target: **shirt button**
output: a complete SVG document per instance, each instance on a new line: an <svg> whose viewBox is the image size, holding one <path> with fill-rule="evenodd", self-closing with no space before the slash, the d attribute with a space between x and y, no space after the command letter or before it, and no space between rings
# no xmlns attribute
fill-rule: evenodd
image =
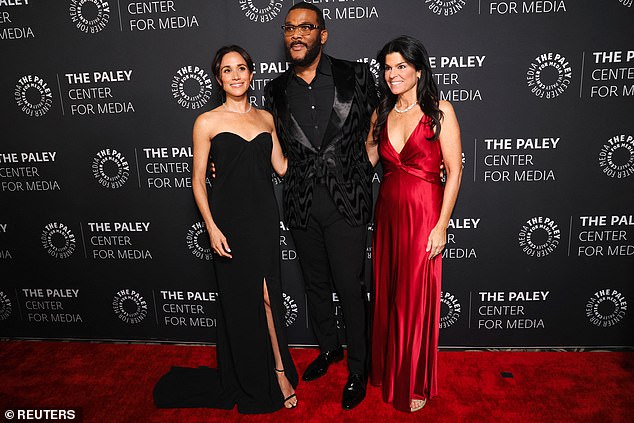
<svg viewBox="0 0 634 423"><path fill-rule="evenodd" d="M315 108L314 104L313 106L312 104L311 109L313 109L314 111Z"/></svg>
<svg viewBox="0 0 634 423"><path fill-rule="evenodd" d="M311 90L312 90L312 86L308 86L308 89Z"/></svg>
<svg viewBox="0 0 634 423"><path fill-rule="evenodd" d="M318 126L316 125L315 124L314 129L318 129Z"/></svg>

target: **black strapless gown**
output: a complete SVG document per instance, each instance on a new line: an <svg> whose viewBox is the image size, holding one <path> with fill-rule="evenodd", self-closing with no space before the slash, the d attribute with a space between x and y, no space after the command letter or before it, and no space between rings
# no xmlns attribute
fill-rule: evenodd
<svg viewBox="0 0 634 423"><path fill-rule="evenodd" d="M155 402L158 408L195 407L232 408L237 403L239 413L263 413L275 411L283 407L283 396L278 386L273 352L269 335L263 299L263 285L266 281L279 347L287 377L293 386L297 385L297 373L287 346L280 278L279 229L280 220L271 178L272 168L270 160L272 148L271 134L264 132L249 141L233 133L221 132L211 142L211 153L216 169L216 177L209 195L211 212L215 222L227 239L233 259L213 257L219 292L219 306L217 310L217 353L218 369L203 368L193 369L175 367L158 382L154 391Z"/></svg>

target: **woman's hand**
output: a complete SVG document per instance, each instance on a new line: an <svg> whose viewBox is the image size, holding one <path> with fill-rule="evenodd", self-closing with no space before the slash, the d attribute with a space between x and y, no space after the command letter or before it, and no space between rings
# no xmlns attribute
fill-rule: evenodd
<svg viewBox="0 0 634 423"><path fill-rule="evenodd" d="M212 251L222 257L232 258L231 251L226 238L219 228L217 226L213 225L210 230L208 230L210 238L211 247Z"/></svg>
<svg viewBox="0 0 634 423"><path fill-rule="evenodd" d="M426 252L429 252L429 258L430 260L437 256L437 255L441 254L446 244L446 228L436 226L432 230L429 236L427 245Z"/></svg>

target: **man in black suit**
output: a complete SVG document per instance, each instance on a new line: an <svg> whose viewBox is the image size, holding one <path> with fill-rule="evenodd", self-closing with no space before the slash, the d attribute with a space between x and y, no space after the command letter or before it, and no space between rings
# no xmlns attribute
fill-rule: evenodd
<svg viewBox="0 0 634 423"><path fill-rule="evenodd" d="M343 350L338 340L330 282L332 278L342 306L346 330L349 376L343 392L342 407L349 410L359 404L365 396L368 350L367 346L365 301L361 282L367 231L366 226L370 219L372 204L371 177L373 170L366 154L365 145L372 111L377 101L375 85L368 67L363 64L335 59L321 52L328 36L321 10L312 4L298 3L289 10L283 27L285 44L293 67L265 86L266 107L274 116L278 135L289 162L284 188L284 213L298 252L305 283L309 317L320 347L320 353L303 374L303 381L313 380L325 374L330 364L343 358Z"/></svg>

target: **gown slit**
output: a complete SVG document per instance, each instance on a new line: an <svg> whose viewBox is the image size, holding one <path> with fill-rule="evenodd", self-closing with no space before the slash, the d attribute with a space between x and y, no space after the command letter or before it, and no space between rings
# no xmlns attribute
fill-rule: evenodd
<svg viewBox="0 0 634 423"><path fill-rule="evenodd" d="M247 414L273 412L283 407L283 398L275 372L275 362L264 302L263 284L266 284L279 350L287 378L294 388L297 384L297 374L286 343L280 272L279 233L279 212L273 189L271 163L272 139L270 133L262 132L249 141L231 132L221 132L211 142L211 156L216 168L216 176L209 194L210 208L215 222L226 238L232 253L232 258L213 256L213 262L218 290L217 313L217 355L218 369L206 369L207 374L214 376L204 381L206 402L196 402L198 407L232 408L237 404L239 412ZM171 389L183 390L183 386L165 385L159 388L160 380L154 394L156 406L179 403L173 400Z"/></svg>
<svg viewBox="0 0 634 423"><path fill-rule="evenodd" d="M269 334L269 339L273 356L273 363L274 373L277 379L282 374L288 379L286 375L286 370L282 356L279 344L279 338L275 320L273 317L273 313L270 307L270 295L268 295L268 288L266 278L264 278L263 287L266 288L266 292L269 300L269 308L271 311L271 318L269 322L269 314L266 314L266 296L264 299L264 304L267 323L267 333ZM280 357L282 364L278 367L277 363L276 354ZM271 330L275 338L275 344L271 336ZM269 324L271 324L272 328L268 327ZM283 393L282 393L284 397L288 397ZM278 372L278 370L282 370L282 372ZM290 395L289 393L288 399L290 399ZM278 384L279 386L279 379Z"/></svg>

